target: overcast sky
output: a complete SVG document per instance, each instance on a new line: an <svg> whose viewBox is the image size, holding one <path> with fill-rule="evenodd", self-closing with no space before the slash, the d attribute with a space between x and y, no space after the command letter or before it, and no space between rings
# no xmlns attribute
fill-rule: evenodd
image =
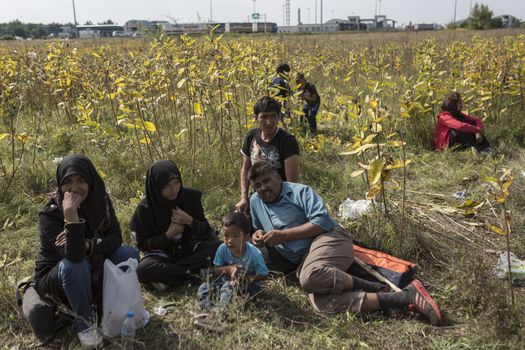
<svg viewBox="0 0 525 350"><path fill-rule="evenodd" d="M468 16L470 6L478 2L487 4L493 11L495 15L511 14L525 21L525 0L367 0L324 0L324 21L334 17L345 18L351 15L358 15L364 18L371 18L377 10L400 23L449 23L454 17L454 5L457 1L457 20ZM206 21L210 20L210 0L75 0L77 18L77 22L82 24L89 20L95 23L110 19L123 25L128 19L175 20L179 22L189 22ZM54 22L73 22L72 0L0 0L0 22L7 22L17 19L23 22L49 23ZM219 22L246 21L255 8L256 12L267 15L267 21L283 25L285 0L211 0L213 20ZM321 0L290 0L290 21L292 25L297 24L298 8L301 8L303 23L315 22L315 8L317 3L319 19Z"/></svg>

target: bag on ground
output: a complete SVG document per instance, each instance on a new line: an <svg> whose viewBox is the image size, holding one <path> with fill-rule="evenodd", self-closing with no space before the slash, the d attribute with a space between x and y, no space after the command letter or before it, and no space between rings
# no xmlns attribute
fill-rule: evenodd
<svg viewBox="0 0 525 350"><path fill-rule="evenodd" d="M409 284L415 277L416 269L416 265L410 262L401 259L380 251L364 248L354 244L353 247L354 255L391 282L400 288L403 288ZM370 274L356 264L353 264L351 268L351 273L358 276L365 277Z"/></svg>
<svg viewBox="0 0 525 350"><path fill-rule="evenodd" d="M120 334L121 327L126 318L127 312L132 311L134 315L135 322L137 329L143 327L149 320L150 314L145 310L140 287L136 272L138 264L137 259L129 258L128 260L117 265L113 264L110 260L106 259L104 263L103 292L103 305L102 328L103 334L107 337L114 337Z"/></svg>

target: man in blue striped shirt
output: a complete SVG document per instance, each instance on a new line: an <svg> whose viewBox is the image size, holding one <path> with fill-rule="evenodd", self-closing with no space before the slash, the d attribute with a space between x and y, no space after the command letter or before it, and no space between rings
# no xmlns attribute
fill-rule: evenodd
<svg viewBox="0 0 525 350"><path fill-rule="evenodd" d="M434 324L438 324L442 320L436 304L419 281L415 280L401 292L388 292L388 288L383 284L362 279L347 273L354 260L352 238L347 232L332 220L322 199L311 187L301 184L285 182L268 162L256 162L250 169L248 177L256 192L250 198L250 210L252 217L252 224L255 230L252 239L255 245L266 248L269 268L288 274L295 269L301 286L308 294L309 300L317 312L327 313L350 312L358 313L393 308L407 308L411 305Z"/></svg>

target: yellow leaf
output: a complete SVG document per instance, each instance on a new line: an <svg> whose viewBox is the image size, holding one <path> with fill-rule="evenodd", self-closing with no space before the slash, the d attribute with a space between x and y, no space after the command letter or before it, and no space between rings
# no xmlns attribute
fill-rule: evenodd
<svg viewBox="0 0 525 350"><path fill-rule="evenodd" d="M157 130L155 124L149 121L143 121L139 122L142 123L144 129L151 132L155 132Z"/></svg>
<svg viewBox="0 0 525 350"><path fill-rule="evenodd" d="M1 133L0 136L0 140L4 140L3 139L10 136L10 134L8 133Z"/></svg>
<svg viewBox="0 0 525 350"><path fill-rule="evenodd" d="M389 170L394 169L401 168L411 163L412 161L409 159L407 159L403 165L403 160L397 160L393 163L385 166L385 169Z"/></svg>
<svg viewBox="0 0 525 350"><path fill-rule="evenodd" d="M510 175L507 180L501 186L501 188L502 192L508 194L508 189L511 185L513 181L513 179L512 175Z"/></svg>
<svg viewBox="0 0 525 350"><path fill-rule="evenodd" d="M377 134L371 134L367 136L362 142L364 144L369 144L376 136L377 138Z"/></svg>
<svg viewBox="0 0 525 350"><path fill-rule="evenodd" d="M182 88L182 87L186 81L185 77L184 79L181 79L177 84L177 88L180 88L178 89Z"/></svg>
<svg viewBox="0 0 525 350"><path fill-rule="evenodd" d="M146 136L138 141L141 143L144 144L149 144L151 143L151 139L147 136Z"/></svg>
<svg viewBox="0 0 525 350"><path fill-rule="evenodd" d="M379 180L381 177L381 173L383 169L384 165L384 164L383 160L378 158L378 159L373 160L370 164L370 170L368 174L369 181L371 185L375 185Z"/></svg>
<svg viewBox="0 0 525 350"><path fill-rule="evenodd" d="M185 128L181 130L180 131L180 132L176 134L175 133L175 138L179 140L182 139L183 135L189 131Z"/></svg>
<svg viewBox="0 0 525 350"><path fill-rule="evenodd" d="M375 147L377 145L373 144L366 144L364 145L363 145L354 150L346 152L342 152L338 154L340 155L351 155L358 154L369 148Z"/></svg>
<svg viewBox="0 0 525 350"><path fill-rule="evenodd" d="M377 194L378 194L381 189L381 187L379 184L375 184L377 185L372 186L368 192L367 191L366 197L367 199L371 199L375 198Z"/></svg>
<svg viewBox="0 0 525 350"><path fill-rule="evenodd" d="M406 145L406 143L402 141L400 141L390 140L385 143L384 146L393 147L399 147L405 145Z"/></svg>
<svg viewBox="0 0 525 350"><path fill-rule="evenodd" d="M29 136L28 134L24 132L24 133L17 134L16 133L15 138L18 140L24 143L25 142L28 140Z"/></svg>
<svg viewBox="0 0 525 350"><path fill-rule="evenodd" d="M195 114L200 115L202 115L202 108L200 103L196 102L194 104L194 108Z"/></svg>
<svg viewBox="0 0 525 350"><path fill-rule="evenodd" d="M364 173L366 171L362 169L358 170L357 170L351 173L350 176L351 177L356 177Z"/></svg>
<svg viewBox="0 0 525 350"><path fill-rule="evenodd" d="M372 132L376 133L376 134L381 132L382 131L382 127L381 124L377 123L372 123L371 128Z"/></svg>
<svg viewBox="0 0 525 350"><path fill-rule="evenodd" d="M511 173L512 169L507 169L509 170L506 170L500 178L500 182L503 182L507 180L511 175Z"/></svg>
<svg viewBox="0 0 525 350"><path fill-rule="evenodd" d="M492 231L500 235L506 236L506 232L501 228L499 226L493 225L489 223L487 223L487 227Z"/></svg>

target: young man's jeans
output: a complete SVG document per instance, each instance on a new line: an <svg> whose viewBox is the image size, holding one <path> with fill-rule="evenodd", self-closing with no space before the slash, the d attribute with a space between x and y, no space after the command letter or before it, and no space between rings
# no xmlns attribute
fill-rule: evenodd
<svg viewBox="0 0 525 350"><path fill-rule="evenodd" d="M317 125L316 116L318 112L320 105L319 103L315 103L309 104L310 103L305 103L303 107L303 108L304 115L308 121L311 133L316 133L317 131ZM301 116L301 122L303 122L303 116Z"/></svg>
<svg viewBox="0 0 525 350"><path fill-rule="evenodd" d="M198 301L202 310L207 310L216 305L226 306L230 303L233 296L238 293L248 297L253 297L261 291L261 286L260 282L256 282L254 281L246 285L241 282L239 286L233 286L229 277L225 276L221 276L210 283L202 283L198 290Z"/></svg>
<svg viewBox="0 0 525 350"><path fill-rule="evenodd" d="M58 278L69 303L72 311L75 316L83 320L79 320L74 322L72 327L75 332L80 332L90 327L84 322L89 322L92 312L91 308L92 302L92 293L91 264L86 260L76 263L64 258L59 264L58 271ZM129 257L139 260L139 254L138 250L130 246L122 245L113 253L107 258L116 265L122 262L127 261Z"/></svg>

